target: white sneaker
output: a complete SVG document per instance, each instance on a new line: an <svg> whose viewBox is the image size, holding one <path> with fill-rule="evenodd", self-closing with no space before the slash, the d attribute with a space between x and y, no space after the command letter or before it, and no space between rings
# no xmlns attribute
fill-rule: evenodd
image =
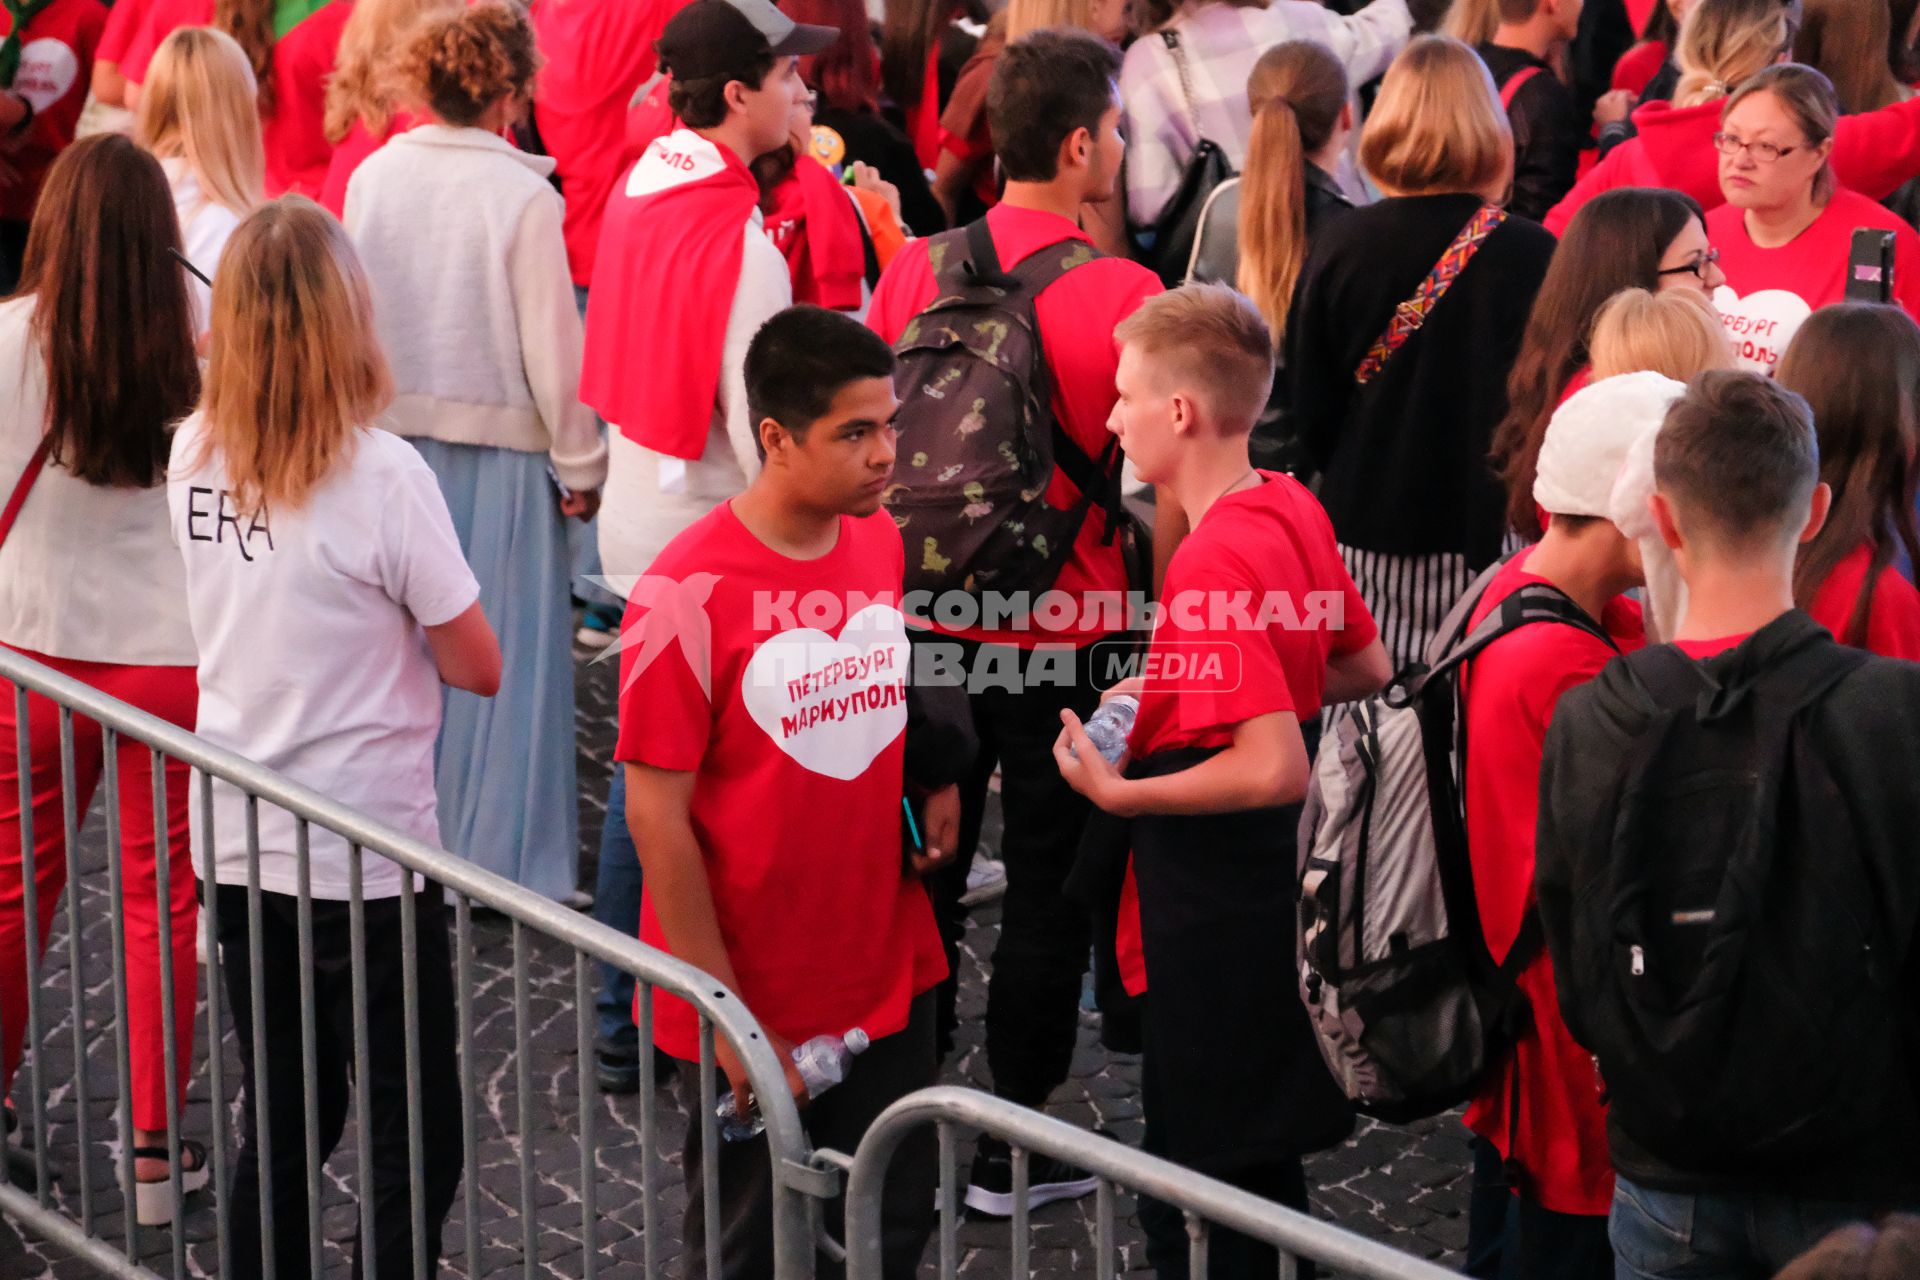
<svg viewBox="0 0 1920 1280"><path fill-rule="evenodd" d="M971 906L978 905L995 900L1004 895L1007 886L1005 865L1002 861L988 856L983 850L976 854L969 871L966 890L961 899L962 905Z"/></svg>

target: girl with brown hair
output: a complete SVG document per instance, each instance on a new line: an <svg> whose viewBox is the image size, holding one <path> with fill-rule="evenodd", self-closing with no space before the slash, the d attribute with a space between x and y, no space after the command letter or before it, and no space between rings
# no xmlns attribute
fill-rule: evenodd
<svg viewBox="0 0 1920 1280"><path fill-rule="evenodd" d="M1248 82L1248 99L1255 113L1244 174L1219 186L1206 203L1188 272L1189 279L1230 282L1255 303L1279 348L1284 345L1288 315L1312 235L1353 208L1331 173L1354 126L1347 79L1339 60L1318 41L1288 41L1265 51ZM1274 392L1249 444L1256 466L1299 473L1305 465L1286 419L1285 369L1276 372Z"/></svg>
<svg viewBox="0 0 1920 1280"><path fill-rule="evenodd" d="M607 471L607 451L593 414L578 400L583 336L565 255L562 201L547 180L555 162L515 149L500 132L524 110L536 63L532 28L519 11L495 0L433 16L415 34L394 65L410 99L421 103L430 121L393 139L359 168L348 187L344 223L368 272L379 330L397 385L389 428L412 443L433 470L509 661L497 700L449 695L436 757L443 834L449 846L476 863L558 901L577 889L573 671L566 518L591 518ZM856 218L845 191L828 181L848 223ZM852 286L857 304L860 285L857 222Z"/></svg>
<svg viewBox="0 0 1920 1280"><path fill-rule="evenodd" d="M1825 307L1813 315L1794 338L1776 371L1777 381L1806 399L1814 417L1821 479L1833 492L1827 518L1819 533L1799 549L1794 578L1795 601L1844 643L1892 657L1920 660L1920 595L1894 563L1920 564L1920 533L1915 520L1916 448L1920 446L1920 326L1898 308L1858 303Z"/></svg>
<svg viewBox="0 0 1920 1280"><path fill-rule="evenodd" d="M201 408L175 432L167 481L172 531L185 567L185 602L199 650L199 735L429 844L439 844L432 762L444 684L488 696L499 684L501 657L432 473L408 443L373 426L392 400L391 380L373 328L370 292L343 229L318 205L295 196L259 207L235 230L214 280L212 342ZM361 1170L360 1193L371 1197L374 1240L356 1241L355 1272L372 1249L381 1275L406 1275L414 1259L413 1216L425 1221L424 1253L432 1272L463 1161L458 1091L441 1086L456 1075L454 1012L445 903L436 883L403 898L402 870L379 856L356 857L345 842L216 781L193 830L200 876L217 901L223 975L243 1066L242 1142L227 1209L235 1270L259 1275L270 1247L277 1275L308 1273L307 1166L326 1160L344 1127L350 1067L370 1091L371 1168ZM302 1113L304 1020L313 1016L322 1149L308 1153ZM351 1062L356 1010L349 973L364 975L369 1060ZM261 1148L266 1146L274 1237L260 1238ZM418 1112L409 1120L406 1041L419 1045ZM414 1122L425 1155L422 1182L409 1190L408 1130ZM302 889L311 889L311 970L301 973ZM412 915L416 993L402 1000L407 915ZM364 902L364 961L349 941L352 899ZM265 1061L255 1059L254 984L263 990ZM256 875L261 936L251 935L249 880Z"/></svg>
<svg viewBox="0 0 1920 1280"><path fill-rule="evenodd" d="M426 119L402 104L393 65L415 26L428 16L458 8L457 0L357 0L341 34L333 70L326 80L324 132L333 149L318 201L337 217L343 215L347 183L358 165L394 135L408 131Z"/></svg>
<svg viewBox="0 0 1920 1280"><path fill-rule="evenodd" d="M940 120L961 71L983 36L989 12L980 0L889 0L881 33L881 84L890 110L913 144L922 168L934 172L942 151Z"/></svg>
<svg viewBox="0 0 1920 1280"><path fill-rule="evenodd" d="M1766 69L1739 87L1723 107L1721 129L1714 136L1725 203L1708 214L1708 234L1720 251L1727 282L1715 297L1745 367L1769 373L1800 324L1815 310L1845 298L1852 240L1857 230L1872 229L1892 234L1900 263L1920 262L1920 235L1881 205L1839 185L1832 160L1839 107L1829 80L1812 68L1789 64ZM1894 273L1891 296L1911 313L1920 314L1920 275L1905 269Z"/></svg>
<svg viewBox="0 0 1920 1280"><path fill-rule="evenodd" d="M1636 188L1605 193L1580 210L1559 242L1528 317L1518 354L1507 377L1508 408L1493 436L1491 455L1505 482L1509 527L1530 541L1543 533L1532 494L1538 453L1553 410L1588 381L1589 339L1596 315L1607 300L1627 288L1711 290L1723 282L1698 203L1679 192Z"/></svg>
<svg viewBox="0 0 1920 1280"><path fill-rule="evenodd" d="M1399 668L1421 655L1434 628L1477 573L1500 556L1506 533L1504 494L1486 461L1492 432L1507 412L1506 378L1520 343L1527 310L1540 287L1555 245L1542 227L1497 208L1511 183L1513 143L1488 70L1473 49L1445 37L1417 37L1388 71L1361 136L1360 163L1388 198L1342 216L1314 237L1294 297L1286 345L1293 413L1310 459L1322 472L1320 494L1353 576ZM1411 332L1395 321L1411 312L1423 317Z"/></svg>
<svg viewBox="0 0 1920 1280"><path fill-rule="evenodd" d="M201 389L184 274L168 253L181 244L171 194L159 163L122 135L105 134L78 141L54 164L29 236L20 289L0 307L0 500L14 521L0 517L0 643L184 729L195 723L195 648L179 556L170 539L163 478L172 423L190 410ZM169 877L165 903L158 898L153 756L144 744L123 736L115 744L123 884L136 1215L142 1225L172 1221L169 1160L178 1159L185 1191L208 1180L207 1152L188 1140L170 1157L161 986L162 939L171 962L177 1103L183 1106L194 1040L196 900L188 853L188 767L169 758L164 770ZM26 985L19 802L23 770L32 792L39 944L43 947L67 876L59 707L30 693L25 727L17 724L14 691L0 695L0 1095L4 1095L22 1053ZM105 766L100 726L74 717L74 811L85 814ZM15 754L23 731L30 751L25 761Z"/></svg>

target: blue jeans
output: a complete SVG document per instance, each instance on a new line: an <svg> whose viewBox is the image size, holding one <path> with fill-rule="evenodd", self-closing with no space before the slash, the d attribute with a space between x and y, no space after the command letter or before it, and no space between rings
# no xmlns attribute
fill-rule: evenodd
<svg viewBox="0 0 1920 1280"><path fill-rule="evenodd" d="M633 938L638 934L642 890L642 870L626 819L626 786L624 765L614 762L602 834L595 892L594 919ZM639 1059L638 1033L633 1018L636 980L620 968L602 963L602 989L597 1001L599 1052L610 1057Z"/></svg>
<svg viewBox="0 0 1920 1280"><path fill-rule="evenodd" d="M1871 1217L1876 1207L1857 1203L1739 1192L1711 1193L1675 1193L1637 1186L1625 1177L1617 1177L1609 1230L1616 1257L1615 1280L1767 1280L1838 1227Z"/></svg>

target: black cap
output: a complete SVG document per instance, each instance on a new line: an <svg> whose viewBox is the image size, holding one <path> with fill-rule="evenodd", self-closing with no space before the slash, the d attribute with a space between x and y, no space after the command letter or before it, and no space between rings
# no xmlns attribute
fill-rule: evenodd
<svg viewBox="0 0 1920 1280"><path fill-rule="evenodd" d="M803 55L821 52L838 42L842 33L834 27L797 24L767 0L692 0L669 21L658 43L661 64L675 79L694 80L728 72L738 67L743 58L764 48L776 56Z"/></svg>

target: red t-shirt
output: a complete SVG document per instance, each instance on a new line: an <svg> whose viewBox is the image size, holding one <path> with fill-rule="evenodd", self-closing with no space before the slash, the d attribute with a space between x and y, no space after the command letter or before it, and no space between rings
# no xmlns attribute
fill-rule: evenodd
<svg viewBox="0 0 1920 1280"><path fill-rule="evenodd" d="M55 0L28 22L13 90L33 105L35 115L23 134L15 138L0 159L19 173L19 181L0 186L0 219L21 222L30 221L48 171L61 151L73 141L76 125L90 88L93 62L109 13L97 0ZM0 8L0 36L11 32L11 16Z"/></svg>
<svg viewBox="0 0 1920 1280"><path fill-rule="evenodd" d="M1920 591L1891 565L1883 566L1873 584L1864 648L1881 656L1920 661ZM1864 542L1836 565L1818 588L1807 612L1844 643L1872 556L1872 545Z"/></svg>
<svg viewBox="0 0 1920 1280"><path fill-rule="evenodd" d="M131 41L144 21L150 0L117 0L111 8L96 53L96 60L117 65L121 62Z"/></svg>
<svg viewBox="0 0 1920 1280"><path fill-rule="evenodd" d="M1714 657L1745 642L1754 633L1750 632L1704 640L1675 640L1675 647L1688 656L1696 660L1703 660Z"/></svg>
<svg viewBox="0 0 1920 1280"><path fill-rule="evenodd" d="M1920 236L1888 210L1858 193L1840 189L1812 225L1786 245L1771 249L1755 246L1746 229L1743 210L1727 203L1709 212L1705 223L1710 241L1721 251L1720 265L1728 280L1713 297L1743 366L1770 374L1795 332L1813 310L1844 300L1852 235L1856 228L1875 228L1895 233L1897 257L1903 268L1895 274L1895 300L1912 315L1920 316L1920 271L1908 266L1920 262Z"/></svg>
<svg viewBox="0 0 1920 1280"><path fill-rule="evenodd" d="M266 193L270 198L291 192L317 199L326 183L333 147L324 130L326 80L332 72L342 32L351 13L353 0L331 0L301 20L276 41L272 57L274 109L261 123L266 163Z"/></svg>
<svg viewBox="0 0 1920 1280"><path fill-rule="evenodd" d="M1640 95L1666 62L1668 49L1664 42L1651 40L1637 43L1618 59L1611 77L1611 90L1624 90L1636 96Z"/></svg>
<svg viewBox="0 0 1920 1280"><path fill-rule="evenodd" d="M901 818L908 642L898 603L905 568L902 541L888 514L841 519L839 541L825 557L801 563L768 549L722 504L671 541L636 585L625 617L617 760L696 774L690 816L705 862L719 928L747 1007L770 1029L795 1042L859 1027L876 1040L905 1026L910 999L938 982L947 972L928 899L919 881L903 873ZM691 1006L662 992L656 1005L655 1041L684 1061L698 1057L698 1022ZM640 940L669 951L648 889L643 894Z"/></svg>
<svg viewBox="0 0 1920 1280"><path fill-rule="evenodd" d="M160 43L178 27L211 25L214 14L214 0L146 0L144 11L139 17L137 29L130 36L119 64L120 71L127 80L137 84L144 84L148 66Z"/></svg>
<svg viewBox="0 0 1920 1280"><path fill-rule="evenodd" d="M1265 484L1218 500L1169 561L1147 662L1146 683L1128 748L1135 758L1177 748L1227 745L1237 725L1262 715L1292 710L1303 721L1319 713L1327 658L1363 650L1378 634L1377 626L1344 566L1329 519L1311 492L1282 473L1262 472ZM1130 994L1139 995L1149 985L1141 943L1136 885L1130 867L1123 888L1115 942L1122 980Z"/></svg>
<svg viewBox="0 0 1920 1280"><path fill-rule="evenodd" d="M555 159L566 207L562 226L574 283L590 286L604 207L623 165L625 115L636 90L656 72L655 41L685 0L536 0L529 13L545 61L536 85L534 119L547 152Z"/></svg>
<svg viewBox="0 0 1920 1280"><path fill-rule="evenodd" d="M387 127L376 136L359 120L355 120L348 132L333 149L318 201L338 218L344 217L344 202L348 185L358 166L393 137L430 121L431 117L397 109L390 118Z"/></svg>
<svg viewBox="0 0 1920 1280"><path fill-rule="evenodd" d="M1511 947L1532 894L1539 787L1546 732L1558 701L1566 691L1592 678L1616 655L1613 648L1572 626L1538 622L1496 641L1471 662L1463 678L1466 713L1465 811L1477 900L1489 946L1497 959ZM1465 1122L1505 1154L1518 1155L1534 1200L1548 1210L1567 1214L1606 1215L1612 1198L1613 1178L1599 1084L1592 1056L1574 1042L1560 1015L1550 958L1543 950L1521 973L1518 983L1534 1015L1512 1058L1494 1071L1467 1108ZM1472 613L1476 625L1521 585L1547 581L1525 570L1530 548L1502 569ZM1623 651L1645 643L1639 607L1624 598L1613 600L1600 622ZM1508 1133L1516 1073L1521 1091L1518 1137Z"/></svg>
<svg viewBox="0 0 1920 1280"><path fill-rule="evenodd" d="M1111 333L1146 298L1163 290L1158 278L1141 265L1121 258L1101 258L1068 272L1037 297L1034 310L1051 380L1053 412L1065 432L1091 458L1097 459L1112 437L1105 427L1117 395L1113 384L1120 350ZM928 262L927 240L909 241L885 272L871 299L866 323L890 343L896 342L907 323L936 297L936 281ZM1053 589L1084 598L1088 592L1124 593L1128 586L1120 544L1101 545L1106 523L1103 512L1091 510ZM1067 240L1089 240L1073 222L1056 214L1001 205L988 212L987 222L1003 267L1009 270L1037 250ZM967 630L950 633L969 638L1030 648L1041 643L1086 643L1113 629L1098 625L1097 611L1082 609L1070 628L1059 630ZM1045 499L1062 510L1072 506L1079 492L1057 467ZM911 449L911 427L902 437L902 448Z"/></svg>

